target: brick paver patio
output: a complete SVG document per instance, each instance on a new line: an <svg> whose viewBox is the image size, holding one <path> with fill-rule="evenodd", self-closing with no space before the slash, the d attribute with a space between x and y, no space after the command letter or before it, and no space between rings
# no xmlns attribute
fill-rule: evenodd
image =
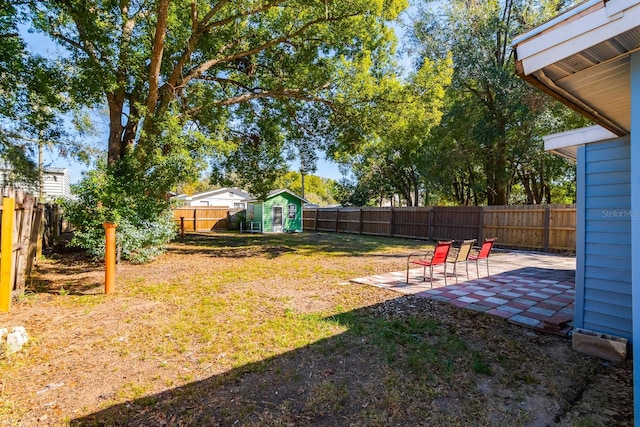
<svg viewBox="0 0 640 427"><path fill-rule="evenodd" d="M477 277L475 264L469 264L469 281L467 277L464 264L458 264L457 279L452 273L453 267L449 263L447 274L447 286L445 286L443 270L441 266L435 267L433 284L429 283L428 268L426 281L423 281L423 268L410 269L409 285L406 281L406 270L379 275L352 279L351 282L370 285L395 291L447 302L463 308L484 312L505 318L512 322L534 328L564 335L571 329L574 311L575 291L575 258L527 252L512 251L506 252L496 251L489 259L489 277L485 263L479 263L480 277Z"/></svg>

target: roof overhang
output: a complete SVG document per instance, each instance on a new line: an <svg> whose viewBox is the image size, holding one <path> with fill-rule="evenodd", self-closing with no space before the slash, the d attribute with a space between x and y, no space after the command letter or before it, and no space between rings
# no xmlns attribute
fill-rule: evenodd
<svg viewBox="0 0 640 427"><path fill-rule="evenodd" d="M575 161L577 157L577 147L586 144L608 140L617 138L617 135L606 129L598 125L587 127L549 135L543 137L545 150Z"/></svg>
<svg viewBox="0 0 640 427"><path fill-rule="evenodd" d="M567 105L618 136L628 135L631 129L630 116L630 89L629 58L631 54L640 50L640 0L587 0L544 24L516 38L513 44L516 54L516 72L526 81Z"/></svg>

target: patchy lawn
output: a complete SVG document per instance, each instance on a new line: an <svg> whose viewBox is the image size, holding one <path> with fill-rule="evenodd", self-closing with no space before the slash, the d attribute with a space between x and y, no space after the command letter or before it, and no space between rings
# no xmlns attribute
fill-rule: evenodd
<svg viewBox="0 0 640 427"><path fill-rule="evenodd" d="M31 339L22 352L0 358L0 425L126 425L163 426L188 425L303 426L478 425L585 426L633 424L631 362L613 365L572 351L569 339L537 333L488 315L459 309L449 305L366 286L348 284L350 278L404 269L406 254L426 244L404 240L328 234L259 235L217 234L193 234L172 244L168 253L149 265L124 265L119 268L115 296L103 296L103 267L71 252L40 261L27 293L8 313L0 315L0 327L25 326Z"/></svg>

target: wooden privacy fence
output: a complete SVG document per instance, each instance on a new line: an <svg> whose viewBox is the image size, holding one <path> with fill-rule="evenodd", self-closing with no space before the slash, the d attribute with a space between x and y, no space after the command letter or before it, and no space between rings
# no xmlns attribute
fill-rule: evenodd
<svg viewBox="0 0 640 427"><path fill-rule="evenodd" d="M2 311L8 311L12 299L16 298L24 293L26 278L31 271L38 247L39 238L41 231L43 205L36 205L34 197L21 191L5 190L1 208L2 212L0 224L0 305L2 305Z"/></svg>
<svg viewBox="0 0 640 427"><path fill-rule="evenodd" d="M238 228L238 215L244 209L231 209L227 207L193 206L173 208L174 219L179 227L183 222L185 231L200 231L223 230L234 229Z"/></svg>
<svg viewBox="0 0 640 427"><path fill-rule="evenodd" d="M500 244L504 246L551 251L575 251L576 221L576 212L575 205L533 205L525 206L449 207L360 208L330 208L304 209L303 224L305 230L311 230L396 237L439 240L450 239L458 240L475 238L480 241L485 237L497 237Z"/></svg>

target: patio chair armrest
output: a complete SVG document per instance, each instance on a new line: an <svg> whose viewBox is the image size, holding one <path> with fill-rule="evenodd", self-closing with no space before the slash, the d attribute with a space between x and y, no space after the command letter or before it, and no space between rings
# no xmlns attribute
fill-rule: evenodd
<svg viewBox="0 0 640 427"><path fill-rule="evenodd" d="M412 253L407 256L407 260L408 259L412 258L410 257L421 256L425 257L432 254L432 252L415 252L417 253Z"/></svg>
<svg viewBox="0 0 640 427"><path fill-rule="evenodd" d="M411 262L411 258L414 257L421 257L422 259L426 259L427 256L431 254L431 252L418 252L416 253L412 253L407 256L407 268L409 268Z"/></svg>

